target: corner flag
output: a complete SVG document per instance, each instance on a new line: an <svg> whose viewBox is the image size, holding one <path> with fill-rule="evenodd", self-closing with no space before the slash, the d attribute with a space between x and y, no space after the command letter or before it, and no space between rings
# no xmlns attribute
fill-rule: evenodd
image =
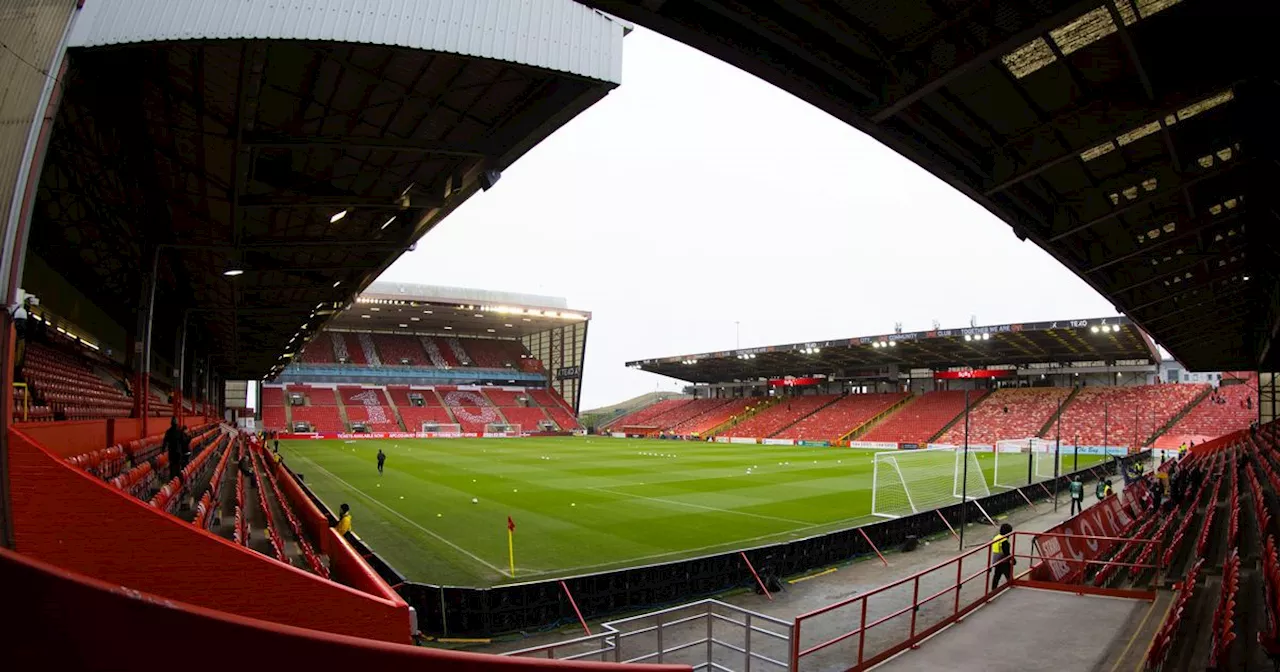
<svg viewBox="0 0 1280 672"><path fill-rule="evenodd" d="M513 579L515 576L514 551L513 541L514 531L516 526L512 518L508 515L507 520L509 556L510 575Z"/></svg>

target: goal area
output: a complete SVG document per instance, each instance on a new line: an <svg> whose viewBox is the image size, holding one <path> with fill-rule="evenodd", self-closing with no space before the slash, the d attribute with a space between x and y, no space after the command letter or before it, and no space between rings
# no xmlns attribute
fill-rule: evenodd
<svg viewBox="0 0 1280 672"><path fill-rule="evenodd" d="M872 515L895 518L958 503L963 497L972 500L991 494L976 452L942 448L937 449L888 451L877 453L873 459Z"/></svg>
<svg viewBox="0 0 1280 672"><path fill-rule="evenodd" d="M1020 487L1055 478L1055 445L1053 441L1036 438L1001 440L996 443L992 481L995 486L1008 489Z"/></svg>
<svg viewBox="0 0 1280 672"><path fill-rule="evenodd" d="M517 424L503 423L486 423L484 433L487 436L520 436L522 431L521 425Z"/></svg>

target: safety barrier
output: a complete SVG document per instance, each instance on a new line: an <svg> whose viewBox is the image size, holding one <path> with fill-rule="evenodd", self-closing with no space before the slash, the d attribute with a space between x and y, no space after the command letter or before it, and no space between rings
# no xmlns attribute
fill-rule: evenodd
<svg viewBox="0 0 1280 672"><path fill-rule="evenodd" d="M956 621L1012 585L1131 597L1152 598L1153 592L1125 591L1031 580L1027 578L1040 563L1060 559L1041 555L1033 550L1035 539L1045 534L1016 532L1010 536L1010 550L1016 569L1018 560L1029 560L1029 567L994 589L990 584L993 554L991 543L987 543L918 573L798 616L792 627L790 670L841 668L852 672L868 669L915 645ZM1075 535L1054 536L1074 536L1093 544L1126 542L1137 545L1159 544L1153 540ZM1159 570L1155 563L1119 563L1131 568ZM1074 563L1105 564L1109 561L1085 558L1066 560Z"/></svg>
<svg viewBox="0 0 1280 672"><path fill-rule="evenodd" d="M694 670L713 669L723 672L750 672L753 666L766 670L786 670L788 645L791 640L792 623L715 600L707 599L693 603L602 624L602 631L596 634L507 653L506 656L543 658L559 660L596 660L600 662L676 664L690 665ZM741 660L741 667L731 667L733 660Z"/></svg>

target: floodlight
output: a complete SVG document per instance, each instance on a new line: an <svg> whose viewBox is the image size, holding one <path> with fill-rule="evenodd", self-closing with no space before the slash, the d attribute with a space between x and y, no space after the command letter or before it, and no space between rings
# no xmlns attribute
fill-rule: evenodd
<svg viewBox="0 0 1280 672"><path fill-rule="evenodd" d="M331 216L330 221L331 223L335 223L344 218L348 214L348 210L345 209Z"/></svg>
<svg viewBox="0 0 1280 672"><path fill-rule="evenodd" d="M243 274L245 270L237 268L232 268L224 271L223 275L230 277L235 277Z"/></svg>

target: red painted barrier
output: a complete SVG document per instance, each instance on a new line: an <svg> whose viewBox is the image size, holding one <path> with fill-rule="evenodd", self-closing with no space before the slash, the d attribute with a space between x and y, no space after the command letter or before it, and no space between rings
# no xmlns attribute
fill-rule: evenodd
<svg viewBox="0 0 1280 672"><path fill-rule="evenodd" d="M80 421L61 421L23 424L22 430L24 434L42 445L51 453L63 458L78 455L109 446L106 420L82 420Z"/></svg>
<svg viewBox="0 0 1280 672"><path fill-rule="evenodd" d="M329 581L248 550L157 510L64 462L19 430L10 433L9 455L15 549L24 554L95 578L185 602L260 619L387 641L408 642L411 617L405 604Z"/></svg>
<svg viewBox="0 0 1280 672"><path fill-rule="evenodd" d="M389 672L432 670L442 672L610 672L623 669L634 672L691 672L691 667L676 665L629 665L625 668L610 663L576 662L484 655L388 643L267 622L179 602L86 577L0 548L0 584L6 586L4 599L0 601L0 619L5 623L3 661L12 669L113 670L136 667L144 660L179 662L185 672L222 671L250 666L265 669L370 669Z"/></svg>

